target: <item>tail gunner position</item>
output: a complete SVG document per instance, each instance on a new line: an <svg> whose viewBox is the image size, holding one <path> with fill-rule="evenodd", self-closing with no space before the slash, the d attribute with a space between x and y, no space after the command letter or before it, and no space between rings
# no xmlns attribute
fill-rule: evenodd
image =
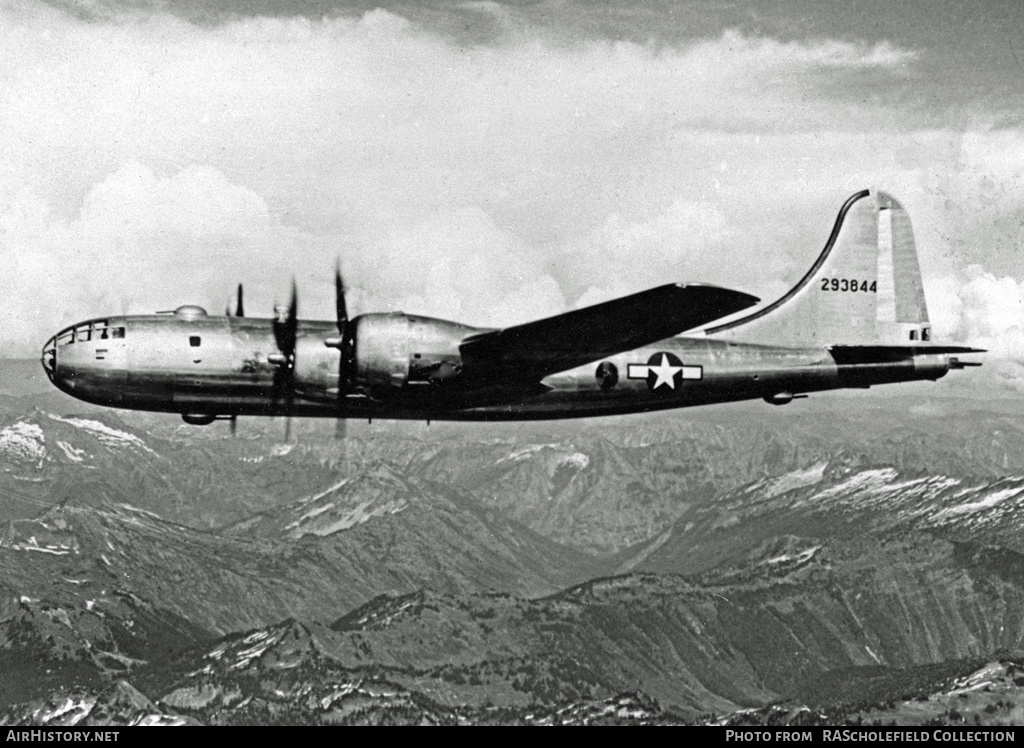
<svg viewBox="0 0 1024 748"><path fill-rule="evenodd" d="M364 314L349 319L341 277L336 275L336 321L299 320L294 287L290 305L271 320L244 317L241 286L234 316L211 316L199 306L181 306L172 313L92 319L62 330L43 346L42 364L50 380L64 392L88 402L113 407L180 413L187 423L200 425L244 415L269 415L450 420L513 420L567 418L639 412L758 398L781 405L816 391L941 378L950 370L979 365L960 358L978 349L933 344L910 220L902 206L889 195L864 190L845 202L824 248L806 275L783 297L743 317L734 316L759 300L745 293L702 284L670 284L616 300L531 323L495 330L401 313Z"/></svg>

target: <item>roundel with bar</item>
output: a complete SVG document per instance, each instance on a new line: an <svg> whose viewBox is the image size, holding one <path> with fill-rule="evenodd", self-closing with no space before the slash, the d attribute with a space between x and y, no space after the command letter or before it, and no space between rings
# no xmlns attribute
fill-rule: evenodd
<svg viewBox="0 0 1024 748"><path fill-rule="evenodd" d="M629 364L627 373L629 379L645 379L649 390L661 393L670 393L677 390L682 386L683 380L692 379L701 379L703 374L702 366L686 366L675 354L668 352L658 352L649 357L647 364Z"/></svg>

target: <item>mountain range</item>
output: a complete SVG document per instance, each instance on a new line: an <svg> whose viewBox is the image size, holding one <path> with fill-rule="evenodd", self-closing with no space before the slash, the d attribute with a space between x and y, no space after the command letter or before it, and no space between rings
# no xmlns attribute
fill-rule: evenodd
<svg viewBox="0 0 1024 748"><path fill-rule="evenodd" d="M757 403L593 421L490 425L352 423L347 440L334 440L332 423L298 423L288 444L281 421L245 420L234 439L219 425L199 430L169 416L108 411L54 396L21 362L8 362L0 413L0 724L257 723L748 723L928 720L1006 722L1024 705L1024 551L1019 510L1024 499L1024 407L1014 399L987 401L938 390L812 398L780 409Z"/></svg>

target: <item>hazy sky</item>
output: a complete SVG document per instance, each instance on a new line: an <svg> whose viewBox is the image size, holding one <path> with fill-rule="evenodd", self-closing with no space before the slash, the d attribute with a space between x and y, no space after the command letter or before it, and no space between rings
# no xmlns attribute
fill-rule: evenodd
<svg viewBox="0 0 1024 748"><path fill-rule="evenodd" d="M238 281L246 283L249 314L268 313L296 275L302 316L331 318L333 259L340 256L358 311L397 309L488 325L507 325L670 281L712 281L772 299L799 277L816 257L846 196L868 185L893 192L913 217L936 336L993 348L986 375L1013 386L1024 370L1024 6L1019 2L609 2L332 3L328 2L0 2L0 284L7 354L29 357L56 328L79 319L120 311L143 313L194 301L220 312Z"/></svg>

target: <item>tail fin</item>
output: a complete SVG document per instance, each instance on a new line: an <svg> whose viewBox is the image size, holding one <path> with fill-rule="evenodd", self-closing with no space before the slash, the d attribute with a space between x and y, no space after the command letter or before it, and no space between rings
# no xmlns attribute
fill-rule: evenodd
<svg viewBox="0 0 1024 748"><path fill-rule="evenodd" d="M910 219L905 209L889 194L865 190L850 197L842 207L827 243L811 269L787 294L771 304L745 317L704 329L707 335L753 343L802 346L863 345L911 346L931 340L931 332Z"/></svg>

